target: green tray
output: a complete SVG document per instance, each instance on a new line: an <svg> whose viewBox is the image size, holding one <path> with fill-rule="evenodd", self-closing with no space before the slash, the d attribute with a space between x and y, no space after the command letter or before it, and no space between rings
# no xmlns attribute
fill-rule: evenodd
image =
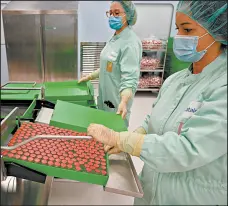
<svg viewBox="0 0 228 206"><path fill-rule="evenodd" d="M93 88L90 82L85 82L78 84L78 82L76 81L65 81L63 82L46 82L45 85L45 99L49 101L63 100L66 101L76 101L89 100L93 100L94 98L93 96L94 94Z"/></svg>
<svg viewBox="0 0 228 206"><path fill-rule="evenodd" d="M74 180L98 185L106 186L109 176L109 165L108 156L106 153L107 175L101 175L83 172L76 171L72 169L68 169L58 168L53 166L49 166L41 164L35 163L30 162L7 157L4 156L3 159L6 162L11 162L16 163L18 164L42 173L48 176L56 177L58 178Z"/></svg>
<svg viewBox="0 0 228 206"><path fill-rule="evenodd" d="M58 100L55 106L55 107L50 123L50 125L62 128L74 130L80 132L86 132L88 127L91 123L101 124L118 132L122 131L126 131L127 129L123 120L120 115L116 115L115 113L107 112L104 111L78 105L71 103Z"/></svg>
<svg viewBox="0 0 228 206"><path fill-rule="evenodd" d="M82 101L65 101L67 102L79 105L90 107L96 107L96 104L94 100L86 100ZM57 102L57 100L51 100L50 102L54 104L58 103Z"/></svg>
<svg viewBox="0 0 228 206"><path fill-rule="evenodd" d="M109 176L109 160L107 152L105 155L106 165L106 175L91 173L89 173L83 170L82 171L78 171L74 169L74 165L72 169L67 168L62 168L54 166L45 165L40 163L30 162L27 160L17 159L14 157L9 157L2 153L3 154L3 158L5 162L11 162L16 163L20 165L42 173L48 176L56 177L59 178L75 180L83 182L85 182L93 184L101 185L105 186L108 180ZM22 134L23 130L22 128L19 132L20 127L16 132L17 135L19 135L18 137L14 136L13 136L11 140L8 144L10 145L10 144L13 139L15 140L20 136L24 135ZM31 129L34 130L34 135L37 135L40 129L42 132L42 128L37 129L35 126L36 124L31 123ZM5 128L7 129L8 133L13 131L13 127L9 128L10 127ZM22 138L22 141L27 140L24 138ZM74 157L72 158L77 158L78 156Z"/></svg>
<svg viewBox="0 0 228 206"><path fill-rule="evenodd" d="M34 99L32 103L30 105L26 111L23 115L22 118L32 118L33 116L33 111L36 105L36 99Z"/></svg>
<svg viewBox="0 0 228 206"><path fill-rule="evenodd" d="M6 90L1 90L1 100L33 100L35 98L40 98L41 92L40 90ZM32 87L31 84L27 83L20 84L10 83L3 87L6 88L13 87L17 88L21 87L25 88L29 88ZM35 88L39 88L43 85L41 84L37 84L33 87Z"/></svg>

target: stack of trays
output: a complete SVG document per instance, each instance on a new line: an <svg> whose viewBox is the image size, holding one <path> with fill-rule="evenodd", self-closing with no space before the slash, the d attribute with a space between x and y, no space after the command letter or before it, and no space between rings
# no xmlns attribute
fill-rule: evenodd
<svg viewBox="0 0 228 206"><path fill-rule="evenodd" d="M66 81L62 82L46 82L44 83L45 87L45 100L49 101L55 104L57 100L60 100L73 103L76 104L89 107L96 107L95 101L94 98L94 90L93 85L89 82L83 82L79 84L78 83L77 81Z"/></svg>

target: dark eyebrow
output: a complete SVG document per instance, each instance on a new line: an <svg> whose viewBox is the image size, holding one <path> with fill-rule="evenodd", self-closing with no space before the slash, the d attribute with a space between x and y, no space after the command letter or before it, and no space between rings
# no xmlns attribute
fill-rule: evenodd
<svg viewBox="0 0 228 206"><path fill-rule="evenodd" d="M181 25L192 24L188 22L184 22L179 25Z"/></svg>
<svg viewBox="0 0 228 206"><path fill-rule="evenodd" d="M188 24L192 24L188 22L184 22L180 24L182 26ZM178 27L177 24L176 25L175 23L176 27Z"/></svg>
<svg viewBox="0 0 228 206"><path fill-rule="evenodd" d="M109 10L115 12L120 12L120 10L119 9L115 9L113 10Z"/></svg>

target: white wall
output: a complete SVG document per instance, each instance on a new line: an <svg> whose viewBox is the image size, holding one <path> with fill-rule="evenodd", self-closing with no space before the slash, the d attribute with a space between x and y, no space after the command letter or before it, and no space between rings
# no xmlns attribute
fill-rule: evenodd
<svg viewBox="0 0 228 206"><path fill-rule="evenodd" d="M112 31L109 27L108 23L108 19L106 16L106 11L109 10L110 5L110 1L80 1L79 4L79 14L78 18L79 22L79 41L84 42L106 42L108 38L112 35Z"/></svg>
<svg viewBox="0 0 228 206"><path fill-rule="evenodd" d="M172 22L173 15L173 11L174 9L172 4L165 4L157 3L159 4L152 3L154 4L148 3L140 3L136 5L138 16L138 18L136 24L133 28L134 30L140 38L141 39L149 38L153 36L164 39L168 39L170 35L170 30Z"/></svg>
<svg viewBox="0 0 228 206"><path fill-rule="evenodd" d="M147 4L155 5L158 4L163 4L167 5L169 4L173 5L173 12L172 17L173 15L171 22L171 27L170 36L173 37L176 33L175 27L176 29L175 22L175 12L177 7L178 1L134 1L134 3ZM169 21L168 19L170 16L169 12L168 14L164 13L164 16L161 18L167 19ZM160 19L156 18L152 20L160 21ZM156 17L156 14L159 15L161 14L157 11L155 15ZM162 24L161 27L158 29L162 30Z"/></svg>
<svg viewBox="0 0 228 206"><path fill-rule="evenodd" d="M108 11L110 6L110 1L80 1L79 4L79 40L83 42L83 41L87 42L88 41L101 41L105 42L113 33L113 31L109 28L107 16L106 18L106 11ZM173 5L173 9L175 12L178 1L134 1L135 4L146 4L144 5L152 4L150 5L157 4L165 4L165 5L169 4ZM160 13L161 9L158 10L153 10L154 15L153 13L152 19L148 19L148 23L144 26L150 26L149 22L156 21L160 21L160 19L153 17L160 16ZM171 31L171 37L175 32L175 20L173 17L171 21L172 22ZM170 12L166 13L164 11L164 15L162 19L169 21L170 21ZM161 28L157 28L162 31L162 25ZM164 6L165 10L168 6Z"/></svg>

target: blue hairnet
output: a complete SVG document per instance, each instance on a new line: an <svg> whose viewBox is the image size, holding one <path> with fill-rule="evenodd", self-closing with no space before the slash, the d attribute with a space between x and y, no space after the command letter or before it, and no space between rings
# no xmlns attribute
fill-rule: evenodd
<svg viewBox="0 0 228 206"><path fill-rule="evenodd" d="M131 1L119 1L117 0L112 2L119 2L122 6L125 11L127 20L129 25L131 25L131 26L135 24L137 20L137 15L136 8L133 2Z"/></svg>
<svg viewBox="0 0 228 206"><path fill-rule="evenodd" d="M216 41L220 42L225 45L227 45L227 2L225 1L181 1L178 3L177 10L179 12L181 12L187 15L192 19L198 23L204 28L208 31L208 32Z"/></svg>

